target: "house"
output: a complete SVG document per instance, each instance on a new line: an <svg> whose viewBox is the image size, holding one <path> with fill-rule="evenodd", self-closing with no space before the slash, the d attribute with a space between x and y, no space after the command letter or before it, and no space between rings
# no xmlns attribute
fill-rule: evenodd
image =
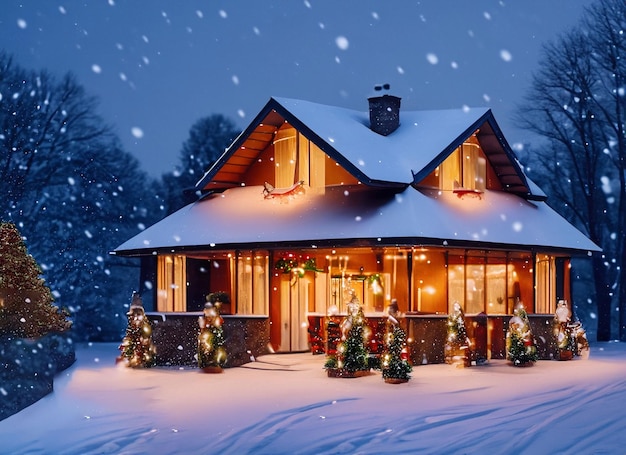
<svg viewBox="0 0 626 455"><path fill-rule="evenodd" d="M377 339L377 328L391 299L396 299L406 321L413 363L442 362L446 331L446 316L456 301L468 317L470 334L486 357L503 358L507 322L516 304L523 304L544 343L538 347L544 359L552 354L550 325L558 300L571 301L570 261L573 256L592 254L600 249L546 204L546 195L525 175L489 108L401 112L400 98L380 91L369 99L369 113L293 99L271 98L250 124L196 185L198 199L119 246L112 254L139 257L155 271L141 280L153 282L152 291L142 290L154 328L158 352L171 363L193 362L196 322L208 293L216 291L228 292L232 301L223 308L232 366L267 352L322 352L329 317L344 314L351 294L360 299Z"/></svg>

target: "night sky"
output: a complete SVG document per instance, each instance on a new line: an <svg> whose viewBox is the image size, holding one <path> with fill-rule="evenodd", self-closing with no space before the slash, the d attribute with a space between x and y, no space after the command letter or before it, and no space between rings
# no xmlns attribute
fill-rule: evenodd
<svg viewBox="0 0 626 455"><path fill-rule="evenodd" d="M232 119L243 130L271 96L289 97L365 111L375 83L389 83L393 94L402 97L402 109L409 110L490 106L511 145L529 140L528 134L515 128L512 115L528 88L532 72L536 70L542 44L557 38L578 22L590 0L469 1L465 0L387 1L347 0L343 1L287 0L259 1L73 0L3 0L0 9L0 44L15 57L16 63L28 69L46 69L59 78L68 71L74 73L87 92L100 98L100 115L115 128L126 149L138 157L147 171L156 176L173 169L193 122L209 114L222 114Z"/></svg>

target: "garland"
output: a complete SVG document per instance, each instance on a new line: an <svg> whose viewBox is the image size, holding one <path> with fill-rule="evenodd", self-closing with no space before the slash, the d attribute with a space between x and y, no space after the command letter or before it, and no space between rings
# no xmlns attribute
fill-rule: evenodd
<svg viewBox="0 0 626 455"><path fill-rule="evenodd" d="M275 262L275 269L279 270L285 274L296 271L300 277L303 277L306 271L322 272L323 270L317 268L315 258L310 258L301 264L299 264L298 260L294 258L288 257L284 257Z"/></svg>

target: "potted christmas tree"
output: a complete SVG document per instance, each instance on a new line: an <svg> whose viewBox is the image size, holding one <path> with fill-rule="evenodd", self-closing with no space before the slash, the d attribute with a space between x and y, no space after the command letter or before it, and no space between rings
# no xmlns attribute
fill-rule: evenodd
<svg viewBox="0 0 626 455"><path fill-rule="evenodd" d="M125 335L119 347L121 352L120 356L116 359L116 363L122 363L131 368L148 368L156 365L156 348L152 340L152 328L150 322L146 316L143 306L141 297L137 292L133 292L130 308L127 313L128 323Z"/></svg>
<svg viewBox="0 0 626 455"><path fill-rule="evenodd" d="M554 320L554 332L557 348L556 358L559 360L571 360L577 350L577 342L570 325L571 319L571 314L566 301L560 300L557 305Z"/></svg>
<svg viewBox="0 0 626 455"><path fill-rule="evenodd" d="M408 382L410 378L412 367L408 361L408 356L406 352L406 334L399 324L397 317L397 307L392 304L388 312L387 329L385 335L385 348L381 364L382 376L386 383L396 384Z"/></svg>
<svg viewBox="0 0 626 455"><path fill-rule="evenodd" d="M572 313L568 306L568 302L564 300L560 300L557 305L554 320L554 333L557 350L555 358L558 360L570 360L577 356L588 357L589 345L586 337L586 333L580 321L572 322Z"/></svg>
<svg viewBox="0 0 626 455"><path fill-rule="evenodd" d="M509 322L509 326L506 337L506 344L507 358L513 366L523 367L533 365L538 359L538 354L531 329L527 314L521 302L514 311L514 315Z"/></svg>
<svg viewBox="0 0 626 455"><path fill-rule="evenodd" d="M454 301L453 307L453 311L449 314L447 322L447 336L444 348L444 354L445 362L456 366L460 368L470 366L470 341L467 335L464 314L459 303Z"/></svg>
<svg viewBox="0 0 626 455"><path fill-rule="evenodd" d="M217 292L208 295L203 314L198 321L200 329L198 336L198 348L197 355L198 365L201 370L206 373L221 373L227 360L223 327L223 319L220 314L220 309L221 305L231 303L227 294L223 292Z"/></svg>
<svg viewBox="0 0 626 455"><path fill-rule="evenodd" d="M348 304L348 316L342 321L341 328L342 337L341 341L337 347L337 352L335 356L328 356L324 366L329 377L342 377L351 378L365 375L369 372L368 359L369 353L367 347L367 339L370 331L368 326L360 304L356 296L354 294L352 299Z"/></svg>

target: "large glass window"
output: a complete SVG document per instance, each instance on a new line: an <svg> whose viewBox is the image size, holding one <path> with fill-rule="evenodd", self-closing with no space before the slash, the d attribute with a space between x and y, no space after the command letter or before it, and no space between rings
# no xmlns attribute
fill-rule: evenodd
<svg viewBox="0 0 626 455"><path fill-rule="evenodd" d="M413 290L411 311L431 313L447 313L447 308L446 254L442 251L438 250L431 251L424 249L418 249L413 252L413 281L412 290Z"/></svg>
<svg viewBox="0 0 626 455"><path fill-rule="evenodd" d="M455 302L458 302L465 311L465 287L466 283L465 266L465 253L460 253L450 252L448 255L448 299L447 306L448 312L452 312L452 309Z"/></svg>
<svg viewBox="0 0 626 455"><path fill-rule="evenodd" d="M536 289L536 311L539 313L553 313L555 310L555 304L556 288L555 259L554 257L542 254L538 254L536 258L536 280L537 284Z"/></svg>
<svg viewBox="0 0 626 455"><path fill-rule="evenodd" d="M533 300L534 286L532 260L531 254L525 253L513 253L477 251L460 252L450 251L448 255L448 298L447 307L450 312L454 302L459 302L466 313L511 314L518 303L523 303L528 312L551 312L549 307L544 306L533 308ZM546 279L546 283L552 279Z"/></svg>
<svg viewBox="0 0 626 455"><path fill-rule="evenodd" d="M184 286L186 275L186 257L178 255L167 255L158 257L157 266L157 281L158 285L157 292L157 311L166 312L182 312L186 311L186 286Z"/></svg>
<svg viewBox="0 0 626 455"><path fill-rule="evenodd" d="M268 314L269 293L268 295L269 280L268 276L269 258L267 252L251 251L243 251L238 253L236 258L237 264L236 268L237 280L236 313L244 315L264 315Z"/></svg>

